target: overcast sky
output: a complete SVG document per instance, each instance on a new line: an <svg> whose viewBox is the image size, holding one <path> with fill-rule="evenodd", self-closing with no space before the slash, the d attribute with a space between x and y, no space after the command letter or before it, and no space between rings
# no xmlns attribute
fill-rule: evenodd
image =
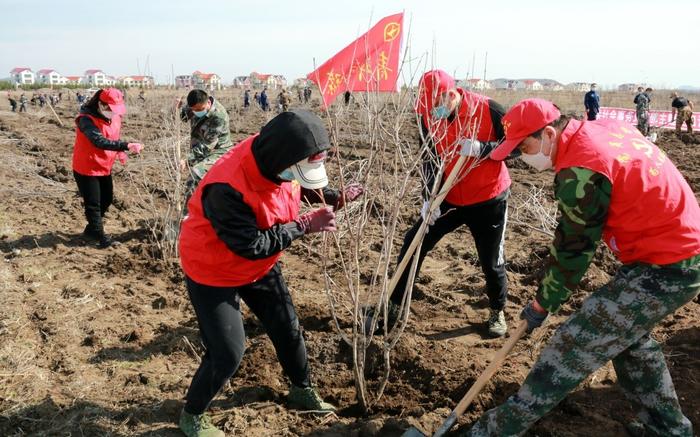
<svg viewBox="0 0 700 437"><path fill-rule="evenodd" d="M604 86L629 82L647 82L657 87L700 86L700 0L622 0L554 1L532 0L449 1L337 0L319 1L149 0L89 1L79 0L0 0L3 19L0 28L0 77L7 77L12 67L53 68L65 75L79 75L89 68L99 68L114 76L144 73L147 59L150 72L159 83L169 80L172 64L176 76L198 70L217 73L229 84L233 77L254 72L284 74L289 80L305 75L326 60L384 16L405 11L404 45L409 45L412 60L405 70L422 70L425 63L442 68L461 78L470 75L475 57L474 77L483 77L485 55L488 51L486 78L551 78L566 83L575 81L596 82Z"/></svg>

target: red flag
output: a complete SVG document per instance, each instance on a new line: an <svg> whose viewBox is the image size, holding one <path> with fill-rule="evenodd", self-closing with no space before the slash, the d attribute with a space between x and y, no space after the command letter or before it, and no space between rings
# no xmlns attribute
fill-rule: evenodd
<svg viewBox="0 0 700 437"><path fill-rule="evenodd" d="M307 79L311 80L318 85L323 97L324 106L329 105L338 94L347 91L396 91L396 83L398 76L399 57L403 30L403 13L398 13L384 18L367 32L361 36L315 70L307 75Z"/></svg>

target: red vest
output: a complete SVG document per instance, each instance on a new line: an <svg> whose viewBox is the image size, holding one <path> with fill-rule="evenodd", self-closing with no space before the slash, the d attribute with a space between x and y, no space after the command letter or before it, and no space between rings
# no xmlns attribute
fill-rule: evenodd
<svg viewBox="0 0 700 437"><path fill-rule="evenodd" d="M121 120L121 116L115 114L109 123L101 118L86 114L80 114L76 119L76 137L74 145L72 166L74 171L82 175L89 176L105 176L111 174L111 170L119 152L115 151L101 149L93 145L90 141L80 130L77 125L81 116L90 118L106 139L113 140L119 140L120 136Z"/></svg>
<svg viewBox="0 0 700 437"><path fill-rule="evenodd" d="M488 97L457 88L462 100L455 118L452 122L445 120L435 120L431 122L429 117L423 116L425 126L430 127L431 135L435 144L437 152L443 157L452 156L444 174L444 180L449 175L459 156L459 142L464 139L470 139L474 137L481 142L493 141L497 140L492 122L488 104ZM496 161L486 158L478 166L471 168L474 163L473 159L467 160L464 165L463 172L469 169L465 176L450 190L445 200L450 203L457 206L464 206L478 203L492 199L506 190L512 183L505 163L501 161Z"/></svg>
<svg viewBox="0 0 700 437"><path fill-rule="evenodd" d="M188 214L182 222L179 244L179 250L182 268L191 279L198 283L211 286L228 287L242 286L257 281L271 269L281 256L281 252L263 259L252 260L239 256L229 249L223 241L219 239L209 220L204 216L201 196L205 187L214 183L227 183L241 194L244 201L255 213L258 229L265 230L276 224L287 223L297 218L300 206L301 190L298 183L283 183L279 185L267 179L260 173L252 153L251 146L257 134L245 140L222 156L211 168L196 189L188 203Z"/></svg>
<svg viewBox="0 0 700 437"><path fill-rule="evenodd" d="M664 152L648 141L637 129L626 123L611 120L581 121L571 120L561 136L558 146L555 165L556 172L569 167L583 167L604 175L612 184L611 200L602 238L620 261L626 264L636 262L661 265L675 263L700 253L700 208L693 192L683 177Z"/></svg>

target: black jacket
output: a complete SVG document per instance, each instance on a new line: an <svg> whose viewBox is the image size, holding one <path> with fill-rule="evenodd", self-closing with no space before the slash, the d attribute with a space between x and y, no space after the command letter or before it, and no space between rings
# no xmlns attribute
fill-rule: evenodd
<svg viewBox="0 0 700 437"><path fill-rule="evenodd" d="M106 150L117 151L128 151L127 142L119 140L110 140L104 137L101 132L89 117L81 116L80 115L90 115L104 120L108 122L110 121L97 111L87 107L82 107L77 120L77 124L79 129L95 147Z"/></svg>
<svg viewBox="0 0 700 437"><path fill-rule="evenodd" d="M204 187L202 194L202 203L205 217L209 220L218 236L234 253L248 259L259 259L271 256L289 247L294 239L301 237L303 233L294 222L275 225L265 230L259 229L254 212L244 201L242 194L226 183L214 183ZM252 153L260 171L266 178L281 185L282 181L277 175L290 166L306 158L329 148L330 144L327 132L321 120L312 113L300 109L281 113L264 126L252 146ZM332 206L337 204L339 192L325 187L322 191L302 189L302 200L311 203L324 202Z"/></svg>

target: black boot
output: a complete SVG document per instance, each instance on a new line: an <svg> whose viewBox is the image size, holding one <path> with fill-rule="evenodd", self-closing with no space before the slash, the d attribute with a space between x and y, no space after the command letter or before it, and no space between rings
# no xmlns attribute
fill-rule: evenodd
<svg viewBox="0 0 700 437"><path fill-rule="evenodd" d="M114 245L115 245L115 241L108 235L104 233L102 233L102 234L99 238L98 247L101 248L108 248Z"/></svg>
<svg viewBox="0 0 700 437"><path fill-rule="evenodd" d="M97 230L95 226L88 224L83 232L83 237L89 240L93 241L97 241L98 248L108 248L119 243L117 243L107 234L100 228Z"/></svg>
<svg viewBox="0 0 700 437"><path fill-rule="evenodd" d="M101 230L90 224L88 224L85 228L82 234L83 237L88 239L91 240L95 240L99 241L100 238L103 233Z"/></svg>

